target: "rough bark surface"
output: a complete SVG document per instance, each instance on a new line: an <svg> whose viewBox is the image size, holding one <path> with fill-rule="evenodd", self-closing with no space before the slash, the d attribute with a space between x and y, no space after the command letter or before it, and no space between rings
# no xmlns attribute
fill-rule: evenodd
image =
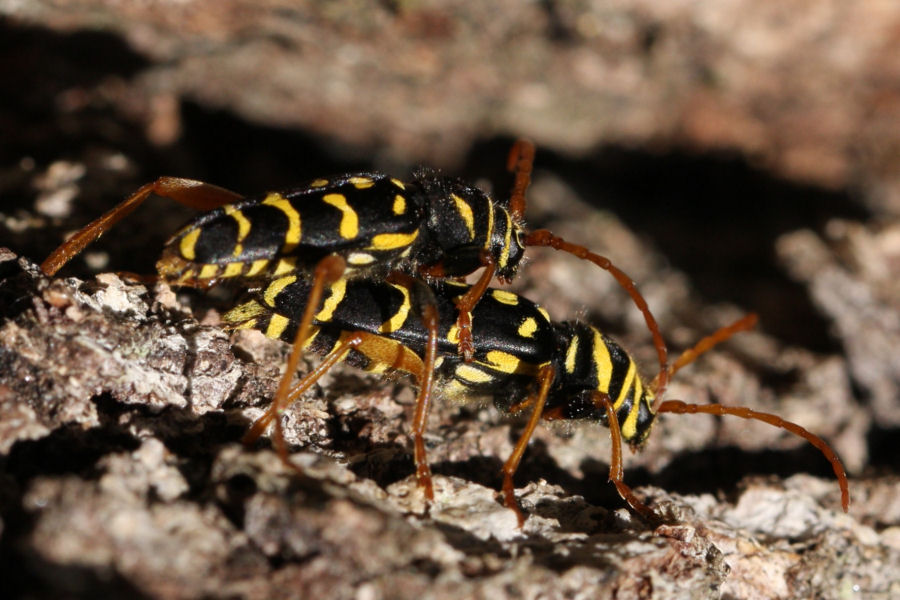
<svg viewBox="0 0 900 600"><path fill-rule="evenodd" d="M44 278L35 266L4 250L1 294L7 309L2 329L2 438L6 481L7 549L25 570L7 573L11 580L48 593L137 592L153 597L357 597L361 593L383 598L523 596L626 598L791 597L797 594L832 597L867 580L867 589L889 590L892 575L872 566L900 561L896 526L880 529L860 522L897 523L896 478L854 482L854 510L850 517L841 514L835 482L807 475L745 480L716 498L722 482L697 478L691 484L707 492L683 495L648 486L638 489L672 523L655 529L631 518L605 487L606 432L587 424L564 436L541 430L526 462L518 498L530 518L519 531L514 515L497 502L498 467L512 448L510 424L490 412L441 406L430 426L429 453L436 470L436 502L427 508L410 474L409 440L412 394L342 368L313 397L292 409L284 421L305 477L285 468L270 450L246 450L236 441L272 393L284 348L252 331L231 339L214 324L200 325L163 285L151 290L105 274L91 281ZM729 425L686 425L671 417L638 464L660 465L726 434ZM696 396L706 390L725 403L763 385L744 366L722 359L678 391ZM798 446L771 429L729 439L730 445L750 454L764 448ZM839 408L816 428L809 397L796 401L797 414L781 411L825 434L842 423ZM825 386L835 384L825 361L811 370Z"/></svg>
<svg viewBox="0 0 900 600"><path fill-rule="evenodd" d="M900 461L900 231L897 177L897 26L900 8L815 2L804 9L773 2L691 3L492 3L490 16L465 3L269 2L153 2L0 2L0 227L0 384L0 579L14 597L275 598L862 598L900 595ZM676 377L668 397L749 407L778 414L825 437L843 457L852 478L850 514L840 512L838 487L819 453L778 429L737 419L665 415L642 453L626 457L626 479L669 523L655 529L630 516L608 483L609 431L598 426L539 427L517 476L517 496L529 519L522 530L497 498L501 468L522 426L486 407L437 403L426 436L438 498L428 507L414 483L410 441L413 388L341 367L285 415L286 433L303 477L282 465L265 443L248 450L238 440L272 397L288 348L255 332L225 333L217 315L234 305L235 290L201 294L130 283L114 271L150 272L163 242L191 213L162 200L151 201L52 279L35 267L63 238L145 182L163 174L193 177L251 194L342 171L385 168L403 178L417 161L445 167L504 193L501 173L509 135L535 138L540 148L526 219L609 256L638 282L674 351L751 310L761 314L760 330L739 336ZM545 306L555 319L585 318L620 339L652 376L655 357L642 319L612 279L589 264L535 248L514 287Z"/></svg>
<svg viewBox="0 0 900 600"><path fill-rule="evenodd" d="M895 84L900 73L900 7L893 2L847 3L840 0L808 0L787 5L777 0L740 0L729 3L567 0L528 4L507 0L480 6L458 0L403 2L296 2L292 0L223 0L212 10L199 0L125 3L111 0L35 0L28 2L0 2L0 13L61 32L93 30L120 36L129 51L152 64L127 82L107 79L85 96L67 98L72 105L120 93L129 110L155 114L148 124L151 140L170 141L179 129L171 114L181 97L225 109L274 127L296 127L358 146L379 147L397 159L447 164L462 157L474 140L499 135L528 135L547 148L581 152L605 144L735 150L782 175L835 188L862 187L867 202L900 213L900 184L894 167L900 140L900 95Z"/></svg>

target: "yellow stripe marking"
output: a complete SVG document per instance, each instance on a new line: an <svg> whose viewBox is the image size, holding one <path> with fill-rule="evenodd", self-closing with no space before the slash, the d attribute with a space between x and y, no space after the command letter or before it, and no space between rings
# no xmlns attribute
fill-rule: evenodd
<svg viewBox="0 0 900 600"><path fill-rule="evenodd" d="M410 245L417 237L419 232L417 230L410 234L393 233L376 235L372 237L372 242L368 249L373 250L390 250L399 248Z"/></svg>
<svg viewBox="0 0 900 600"><path fill-rule="evenodd" d="M405 213L406 209L406 200L403 195L397 194L394 199L392 210L395 215L401 215Z"/></svg>
<svg viewBox="0 0 900 600"><path fill-rule="evenodd" d="M252 318L242 322L238 324L231 327L231 329L235 330L244 329L250 329L254 328L257 322L257 318Z"/></svg>
<svg viewBox="0 0 900 600"><path fill-rule="evenodd" d="M618 396L613 405L614 409L618 410L621 406L626 398L629 390L633 384L636 373L636 367L633 360L629 360L628 369Z"/></svg>
<svg viewBox="0 0 900 600"><path fill-rule="evenodd" d="M316 179L310 183L310 187L316 188L321 187L328 185L329 181L326 179Z"/></svg>
<svg viewBox="0 0 900 600"><path fill-rule="evenodd" d="M243 252L242 242L249 233L251 226L250 221L244 216L240 210L231 205L227 205L222 208L226 215L230 216L236 221L238 228L238 233L236 242L232 254L233 258L238 258Z"/></svg>
<svg viewBox="0 0 900 600"><path fill-rule="evenodd" d="M249 278L250 277L257 275L265 268L269 261L266 259L260 259L253 262L250 267L246 274Z"/></svg>
<svg viewBox="0 0 900 600"><path fill-rule="evenodd" d="M300 215L290 202L278 193L269 193L261 204L276 208L282 211L288 219L288 229L284 236L285 242L282 247L282 252L287 253L294 249L300 242L302 233Z"/></svg>
<svg viewBox="0 0 900 600"><path fill-rule="evenodd" d="M279 314L273 314L270 319L268 326L265 332L266 337L274 339L279 339L289 323L289 319Z"/></svg>
<svg viewBox="0 0 900 600"><path fill-rule="evenodd" d="M218 265L212 264L207 264L202 266L198 278L201 279L210 279L215 278L219 271Z"/></svg>
<svg viewBox="0 0 900 600"><path fill-rule="evenodd" d="M266 309L256 301L254 300L240 305L225 313L222 318L225 323L235 323L245 321L266 312Z"/></svg>
<svg viewBox="0 0 900 600"><path fill-rule="evenodd" d="M454 344L459 344L459 337L460 329L458 325L454 324L449 328L446 338L447 340Z"/></svg>
<svg viewBox="0 0 900 600"><path fill-rule="evenodd" d="M357 188L361 190L370 188L374 185L374 181L370 177L365 177L355 176L357 177L352 177L347 180Z"/></svg>
<svg viewBox="0 0 900 600"><path fill-rule="evenodd" d="M594 332L593 362L596 370L596 377L598 381L598 390L607 390L608 392L613 373L613 367L611 358L607 347L599 331L595 329Z"/></svg>
<svg viewBox="0 0 900 600"><path fill-rule="evenodd" d="M469 233L470 240L473 240L475 236L474 227L474 216L471 207L462 198L455 194L451 194L451 198L455 203L457 211L464 222Z"/></svg>
<svg viewBox="0 0 900 600"><path fill-rule="evenodd" d="M298 280L296 275L290 275L276 280L269 284L264 293L264 302L271 307L275 307L275 301L277 296L282 292L284 288Z"/></svg>
<svg viewBox="0 0 900 600"><path fill-rule="evenodd" d="M521 360L513 355L502 351L494 351L487 352L485 357L487 362L494 368L499 371L510 374L527 371Z"/></svg>
<svg viewBox="0 0 900 600"><path fill-rule="evenodd" d="M244 263L238 262L234 262L228 264L225 268L221 276L225 278L234 277L240 275L243 269Z"/></svg>
<svg viewBox="0 0 900 600"><path fill-rule="evenodd" d="M395 314L386 321L379 327L378 331L382 333L391 333L401 328L407 319L411 306L409 289L401 286L392 284L390 285L402 293L403 299L402 303Z"/></svg>
<svg viewBox="0 0 900 600"><path fill-rule="evenodd" d="M195 246L201 232L200 228L196 228L184 235L180 242L180 251L183 258L192 261L196 259Z"/></svg>
<svg viewBox="0 0 900 600"><path fill-rule="evenodd" d="M467 401L472 394L472 392L470 388L456 379L452 379L444 385L441 391L441 395L448 400L458 403L463 403Z"/></svg>
<svg viewBox="0 0 900 600"><path fill-rule="evenodd" d="M326 194L322 199L325 203L333 206L340 210L342 214L339 230L340 235L345 239L350 239L356 237L359 231L358 219L358 215L348 204L345 196L341 194Z"/></svg>
<svg viewBox="0 0 900 600"><path fill-rule="evenodd" d="M238 241L240 242L244 240L249 233L251 226L250 221L242 214L241 210L236 208L232 205L227 205L223 207L225 214L230 216L237 222L238 228Z"/></svg>
<svg viewBox="0 0 900 600"><path fill-rule="evenodd" d="M488 220L485 238L484 249L490 250L492 243L492 239L494 223L494 207L492 203L489 199L486 199Z"/></svg>
<svg viewBox="0 0 900 600"><path fill-rule="evenodd" d="M499 260L499 268L504 269L507 265L510 252L510 247L512 228L511 220L508 212L503 211L506 222L506 230L505 230L503 246Z"/></svg>
<svg viewBox="0 0 900 600"><path fill-rule="evenodd" d="M536 307L539 313L548 321L550 321L550 316L547 310L540 306Z"/></svg>
<svg viewBox="0 0 900 600"><path fill-rule="evenodd" d="M497 301L501 303L514 306L519 303L519 297L515 294L507 291L495 289L491 293L492 297Z"/></svg>
<svg viewBox="0 0 900 600"><path fill-rule="evenodd" d="M640 376L637 376L634 381L634 401L630 411L621 427L622 436L626 441L634 439L637 433L637 422L640 405L640 398L642 391L642 384Z"/></svg>
<svg viewBox="0 0 900 600"><path fill-rule="evenodd" d="M520 325L517 331L517 334L522 337L528 338L532 338L537 330L538 327L537 322L533 317L527 317Z"/></svg>
<svg viewBox="0 0 900 600"><path fill-rule="evenodd" d="M313 342L316 338L320 332L320 328L314 326L310 326L309 333L306 340L302 343L302 348L305 349L312 345Z"/></svg>
<svg viewBox="0 0 900 600"><path fill-rule="evenodd" d="M292 272L296 270L296 257L289 257L283 258L278 260L272 275L277 276L282 275L286 273Z"/></svg>
<svg viewBox="0 0 900 600"><path fill-rule="evenodd" d="M327 322L332 318L333 314L345 296L347 279L338 279L330 288L330 296L324 301L322 310L315 316L316 320L323 322Z"/></svg>
<svg viewBox="0 0 900 600"><path fill-rule="evenodd" d="M567 350L565 364L566 373L574 373L576 364L576 361L579 343L579 336L573 336Z"/></svg>
<svg viewBox="0 0 900 600"><path fill-rule="evenodd" d="M455 368L455 376L471 383L487 383L493 381L493 376L486 372L473 366L465 364L461 364Z"/></svg>
<svg viewBox="0 0 900 600"><path fill-rule="evenodd" d="M405 190L405 184L401 181L395 178L391 178L390 181L401 190Z"/></svg>

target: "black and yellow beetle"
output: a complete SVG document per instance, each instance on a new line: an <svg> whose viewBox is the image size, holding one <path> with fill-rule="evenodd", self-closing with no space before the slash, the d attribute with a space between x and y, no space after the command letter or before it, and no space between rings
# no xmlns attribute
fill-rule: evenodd
<svg viewBox="0 0 900 600"><path fill-rule="evenodd" d="M677 400L663 401L659 377L649 382L642 378L633 359L619 344L592 326L579 322L553 322L542 308L517 294L490 288L472 312L474 355L472 362L463 361L456 351L459 336L457 300L471 288L447 281L428 285L410 278L390 280L336 278L321 294L321 307L309 322L302 319L314 290L309 279L290 274L276 279L222 317L229 328L257 328L270 337L295 343L293 357L305 348L325 356L323 362L294 386L291 365L272 404L244 438L251 443L273 422L276 428L274 441L283 459L290 464L280 426L280 413L341 360L373 372L396 371L411 374L420 386L413 426L414 454L418 482L430 499L434 497L423 437L431 399L435 394L461 400L488 396L502 412L531 411L528 423L503 468L503 502L524 520L514 498L513 476L539 419L592 420L610 428L612 440L610 479L633 510L652 520L656 518L623 481L621 441L640 449L659 413L705 413L761 420L799 435L817 447L831 463L840 485L844 511L849 507L848 483L840 459L821 438L782 418L743 407L688 404ZM749 315L705 338L686 352L668 369L669 376L720 342L756 324L756 315ZM438 329L436 345L429 348L431 327Z"/></svg>
<svg viewBox="0 0 900 600"><path fill-rule="evenodd" d="M226 280L253 286L289 273L314 276L322 261L329 261L329 275L381 279L394 272L429 281L463 276L484 268L476 284L458 301L459 353L470 361L474 351L470 329L470 314L495 276L506 282L516 275L526 246L549 246L589 260L612 273L641 309L654 338L662 373L666 362L666 350L653 317L631 280L604 258L541 229L528 233L524 227L525 193L529 184L535 147L528 141L518 141L510 151L507 167L516 176L508 202L502 203L467 182L419 168L408 182L378 173L356 173L314 180L304 186L247 197L197 180L163 177L145 185L120 204L73 235L42 263L43 272L53 276L64 264L153 195L164 196L195 209L207 211L179 230L167 243L156 266L160 279L171 284L204 288Z"/></svg>
<svg viewBox="0 0 900 600"><path fill-rule="evenodd" d="M631 279L605 258L542 229L526 233L522 220L534 156L534 146L521 140L513 146L506 165L515 177L509 200L501 204L476 187L422 168L407 182L377 173L357 173L313 181L301 187L246 198L217 186L194 180L164 176L142 187L104 215L82 228L52 253L41 265L44 274L52 275L87 246L140 206L150 195L159 195L205 212L180 230L165 244L154 279L175 285L203 288L229 281L249 289L265 288L270 294L289 277L309 285L308 293L301 295L306 307L283 317L297 323L297 336L274 404L280 405L288 395L292 376L298 364L305 335L319 311L325 287L342 280L402 285L415 293L426 335L420 372L419 413L426 410L438 355L440 317L454 315L456 350L464 362L474 361L476 348L471 329L471 317L495 275L503 281L515 276L526 246L547 246L592 262L611 273L640 309L651 332L660 363L656 391L663 391L668 377L667 350L653 315ZM453 298L453 309L438 306L428 283L468 274L483 267L476 283ZM271 319L266 333L275 337L280 319ZM429 482L425 492L431 497L430 477L420 480ZM423 458L416 461L420 469L428 467ZM424 457L424 449L417 446L417 457Z"/></svg>

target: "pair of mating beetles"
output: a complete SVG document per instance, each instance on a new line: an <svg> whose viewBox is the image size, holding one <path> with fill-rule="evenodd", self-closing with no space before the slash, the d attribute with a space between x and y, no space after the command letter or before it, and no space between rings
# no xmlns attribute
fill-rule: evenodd
<svg viewBox="0 0 900 600"><path fill-rule="evenodd" d="M203 182L166 176L142 187L122 203L76 233L41 265L50 276L154 193L206 212L181 229L166 245L157 266L159 280L175 285L205 288L228 280L250 289L250 299L223 315L229 328L253 328L293 344L287 366L272 404L244 438L252 443L273 425L273 442L283 460L291 466L279 416L333 366L342 361L373 372L399 372L412 375L419 387L412 430L417 481L429 500L434 494L424 441L428 411L437 385L445 396L460 399L489 396L504 413L529 411L530 417L503 470L503 499L522 524L525 519L514 498L513 474L540 419L594 420L610 428L612 443L610 479L632 510L654 521L654 512L640 501L623 480L621 442L640 448L659 413L706 413L762 420L807 439L830 460L840 485L844 511L850 505L847 479L839 459L823 440L799 426L772 415L745 408L662 401L669 376L733 334L752 327L757 318L752 314L704 339L668 366L666 347L650 309L630 278L605 258L543 230L527 231L523 218L534 155L533 145L519 140L510 152L508 167L515 177L509 200L501 203L468 183L420 168L408 182L377 173L358 173L313 181L305 186L248 198ZM638 306L653 337L660 369L650 382L641 377L633 360L616 342L592 326L579 322L553 322L543 309L520 295L488 287L492 279L512 280L528 246L548 246L588 260L611 273ZM325 357L320 365L294 384L294 374L303 351L308 349ZM455 280L481 269L475 285L462 285Z"/></svg>

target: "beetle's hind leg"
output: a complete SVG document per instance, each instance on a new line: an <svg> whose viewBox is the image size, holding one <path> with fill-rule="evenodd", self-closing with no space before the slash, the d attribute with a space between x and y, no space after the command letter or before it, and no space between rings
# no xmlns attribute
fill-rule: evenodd
<svg viewBox="0 0 900 600"><path fill-rule="evenodd" d="M275 396L269 408L252 426L243 438L243 443L250 445L258 439L274 419L275 429L273 442L283 462L293 467L289 459L280 419L281 414L294 400L298 398L334 365L344 359L349 351L361 342L358 335L343 339L335 346L318 367L306 375L296 386L292 386L293 378L310 332L315 315L319 308L325 287L340 278L346 268L345 260L337 255L329 255L320 261L314 270L312 286L292 346L292 350Z"/></svg>
<svg viewBox="0 0 900 600"><path fill-rule="evenodd" d="M125 200L103 215L82 228L50 254L41 265L42 271L49 276L56 274L62 267L94 241L136 209L151 195L167 197L183 205L199 210L211 210L242 199L241 195L214 185L195 180L165 176L142 186Z"/></svg>

